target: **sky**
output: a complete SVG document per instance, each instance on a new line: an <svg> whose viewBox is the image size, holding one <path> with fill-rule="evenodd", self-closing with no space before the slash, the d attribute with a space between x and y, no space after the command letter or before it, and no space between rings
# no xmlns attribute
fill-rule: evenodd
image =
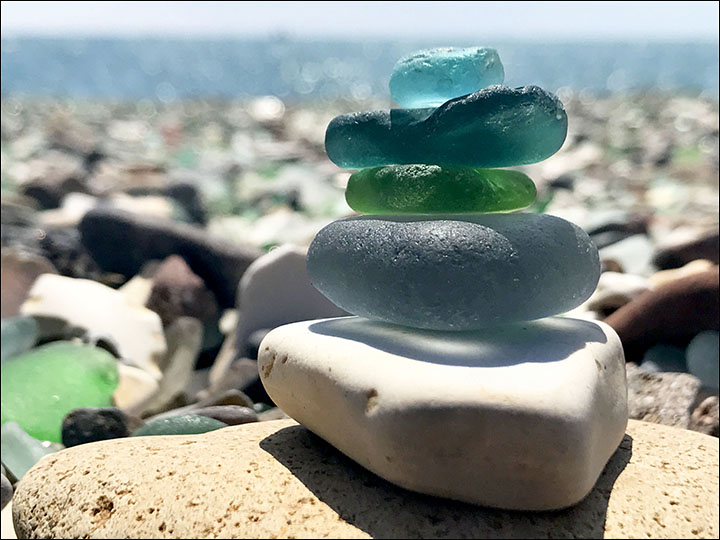
<svg viewBox="0 0 720 540"><path fill-rule="evenodd" d="M146 1L140 2L2 1L1 35L112 36L247 37L281 33L298 37L396 38L457 37L506 38L530 40L600 40L604 39L718 41L718 2L377 2L168 2Z"/></svg>

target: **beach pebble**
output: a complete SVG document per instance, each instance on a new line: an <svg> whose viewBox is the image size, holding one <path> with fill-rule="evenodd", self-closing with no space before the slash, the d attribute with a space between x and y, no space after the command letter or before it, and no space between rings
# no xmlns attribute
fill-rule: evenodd
<svg viewBox="0 0 720 540"><path fill-rule="evenodd" d="M718 330L720 318L718 275L718 266L712 269L669 282L637 297L610 315L605 322L614 328L622 342L627 360L639 363L647 349L659 343L683 346L687 345L694 336L705 330Z"/></svg>
<svg viewBox="0 0 720 540"><path fill-rule="evenodd" d="M236 425L258 421L258 415L252 408L236 405L224 405L222 406L214 406L198 408L192 410L192 414L206 417L214 419L229 425Z"/></svg>
<svg viewBox="0 0 720 540"><path fill-rule="evenodd" d="M113 401L116 406L130 413L135 414L143 410L144 406L155 394L158 391L159 385L158 379L141 369L118 362L118 372L119 380L118 385L113 395Z"/></svg>
<svg viewBox="0 0 720 540"><path fill-rule="evenodd" d="M620 342L612 330L604 324L557 317L474 332L454 333L408 329L355 317L294 323L273 330L262 342L258 365L263 384L276 404L286 413L357 462L390 482L415 491L505 509L546 510L574 505L587 494L622 439L627 420L625 369Z"/></svg>
<svg viewBox="0 0 720 540"><path fill-rule="evenodd" d="M213 538L333 537L338 538L532 538L547 536L548 531L561 532L563 536L583 538L657 538L718 537L718 451L717 440L696 432L630 420L626 435L590 494L573 508L549 512L500 511L417 494L389 484L353 462L291 419L234 426L204 435L117 439L73 448L50 457L35 467L19 484L12 503L20 538L78 538L96 536L119 538ZM460 470L473 473L467 465Z"/></svg>
<svg viewBox="0 0 720 540"><path fill-rule="evenodd" d="M720 435L720 398L716 395L705 398L692 413L689 428L696 431L717 437Z"/></svg>
<svg viewBox="0 0 720 540"><path fill-rule="evenodd" d="M170 416L148 421L143 427L131 434L134 436L146 436L177 435L198 434L223 428L228 426L223 422L207 417L194 414L186 414L188 415Z"/></svg>
<svg viewBox="0 0 720 540"><path fill-rule="evenodd" d="M79 408L73 410L64 417L62 424L62 442L65 447L69 447L97 441L128 436L130 432L127 414L115 407L106 407L104 408Z"/></svg>
<svg viewBox="0 0 720 540"><path fill-rule="evenodd" d="M718 265L720 257L720 238L718 230L715 230L693 235L683 241L676 242L671 245L665 246L659 246L653 258L653 263L660 269L667 269L678 268L683 266L694 260L701 259L706 259Z"/></svg>
<svg viewBox="0 0 720 540"><path fill-rule="evenodd" d="M397 109L343 114L333 119L326 129L325 146L328 157L338 166L347 169L357 169L396 164L421 164L460 165L482 168L514 166L542 161L557 152L563 144L567 131L567 115L562 104L557 97L536 86L528 86L512 89L505 86L496 85L446 102L436 109Z"/></svg>
<svg viewBox="0 0 720 540"><path fill-rule="evenodd" d="M596 289L584 304L588 310L597 311L612 311L624 305L637 296L649 290L650 286L648 279L644 277L631 274L607 271L601 274Z"/></svg>
<svg viewBox="0 0 720 540"><path fill-rule="evenodd" d="M12 499L13 491L12 485L3 473L0 477L0 494L1 504L0 508L4 508L7 504Z"/></svg>
<svg viewBox="0 0 720 540"><path fill-rule="evenodd" d="M251 334L257 330L268 329L288 323L311 319L348 315L345 311L337 307L313 287L308 276L306 265L307 248L286 244L276 248L259 258L250 265L240 281L237 296L238 320L236 334L237 358L247 356L248 340ZM222 366L215 364L210 375L211 382L223 377Z"/></svg>
<svg viewBox="0 0 720 540"><path fill-rule="evenodd" d="M720 350L719 341L719 335L718 331L703 331L694 337L690 342L686 350L686 361L689 372L699 378L703 385L717 392L719 381L719 371L718 367Z"/></svg>
<svg viewBox="0 0 720 540"><path fill-rule="evenodd" d="M43 274L54 274L58 272L50 261L41 255L32 254L16 249L3 247L0 256L0 315L2 319L19 315L21 306L25 302L36 279Z"/></svg>
<svg viewBox="0 0 720 540"><path fill-rule="evenodd" d="M502 63L496 50L492 48L480 47L459 48L448 47L418 51L400 59L394 66L389 83L392 98L403 108L436 107L451 99L469 94L491 85L502 84L504 80L504 71Z"/></svg>
<svg viewBox="0 0 720 540"><path fill-rule="evenodd" d="M649 276L654 272L654 268L651 263L652 256L654 252L654 245L651 239L645 234L634 234L600 249L599 254L601 260L611 259L619 263L625 273L633 274L645 277Z"/></svg>
<svg viewBox="0 0 720 540"><path fill-rule="evenodd" d="M154 274L151 291L146 306L157 313L166 327L180 317L193 317L204 323L214 320L218 315L218 307L214 296L207 288L204 283L188 266L182 257L175 255L171 255L165 259Z"/></svg>
<svg viewBox="0 0 720 540"><path fill-rule="evenodd" d="M695 377L686 373L652 373L642 370L634 362L628 362L626 367L627 373L629 418L688 429L689 423L693 405L698 399L700 388L700 381Z"/></svg>
<svg viewBox="0 0 720 540"><path fill-rule="evenodd" d="M83 218L79 226L83 243L102 269L133 277L149 259L162 260L173 254L181 255L192 271L200 277L215 295L221 308L233 307L238 284L242 275L251 262L261 255L261 250L250 246L224 242L209 235L202 229L181 223L143 216L112 209L96 208L87 213Z"/></svg>
<svg viewBox="0 0 720 540"><path fill-rule="evenodd" d="M707 271L713 268L715 264L708 260L704 259L698 259L688 263L682 267L659 271L655 273L648 278L648 281L652 287L658 287L676 279Z"/></svg>
<svg viewBox="0 0 720 540"><path fill-rule="evenodd" d="M130 363L145 370L156 378L161 375L157 363L166 352L166 345L161 322L157 314L149 309L128 304L124 295L120 292L95 281L48 274L44 274L35 282L28 298L21 308L21 313L25 315L57 317L65 320L72 325L86 329L88 338L92 341L108 337L116 349L117 354Z"/></svg>
<svg viewBox="0 0 720 540"><path fill-rule="evenodd" d="M587 234L576 226L560 218L539 214L508 214L475 216L364 216L336 221L320 231L309 248L307 262L308 272L315 287L337 305L356 315L417 328L441 330L467 330L516 321L535 319L565 312L579 305L591 295L598 282L600 268L596 250Z"/></svg>

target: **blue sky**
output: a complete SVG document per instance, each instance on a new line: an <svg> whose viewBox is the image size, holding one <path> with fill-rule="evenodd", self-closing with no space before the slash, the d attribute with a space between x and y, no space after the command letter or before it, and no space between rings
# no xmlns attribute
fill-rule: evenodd
<svg viewBox="0 0 720 540"><path fill-rule="evenodd" d="M521 38L528 40L598 39L647 40L718 40L718 2L58 2L2 1L2 35L35 34L62 36L91 35L119 36L150 35L246 37L282 32L293 36L366 38L475 37L484 39Z"/></svg>

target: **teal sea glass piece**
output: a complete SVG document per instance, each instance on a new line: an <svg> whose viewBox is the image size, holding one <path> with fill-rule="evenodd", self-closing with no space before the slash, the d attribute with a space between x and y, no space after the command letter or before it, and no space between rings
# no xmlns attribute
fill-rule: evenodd
<svg viewBox="0 0 720 540"><path fill-rule="evenodd" d="M442 48L420 51L403 58L396 63L390 79L389 85L392 98L403 108L417 108L436 107L451 99L469 94L491 85L502 84L504 80L504 71L502 63L496 50L492 48L478 47L469 48Z"/></svg>
<svg viewBox="0 0 720 540"><path fill-rule="evenodd" d="M60 443L62 420L71 410L82 407L106 407L112 405L112 395L118 384L117 360L105 350L91 346L69 342L55 342L41 346L3 362L1 377L1 424L11 421L17 422L31 437Z"/></svg>
<svg viewBox="0 0 720 540"><path fill-rule="evenodd" d="M389 111L373 111L341 115L333 119L326 130L325 145L328 156L338 166L349 169L357 169L395 164L412 164L419 163L490 168L536 163L552 155L563 145L567 131L567 116L563 106L557 97L536 86L513 89L503 86L492 86L469 95L448 101L436 109L396 109Z"/></svg>
<svg viewBox="0 0 720 540"><path fill-rule="evenodd" d="M212 418L191 414L189 415L175 416L163 418L159 418L150 422L132 434L132 436L178 435L195 434L200 434L229 426L223 422Z"/></svg>
<svg viewBox="0 0 720 540"><path fill-rule="evenodd" d="M0 429L0 452L2 456L2 463L17 480L21 479L30 468L42 458L58 450L48 443L43 443L27 434L16 422L5 422Z"/></svg>
<svg viewBox="0 0 720 540"><path fill-rule="evenodd" d="M0 344L1 350L1 361L3 361L32 348L37 341L39 334L39 330L37 322L31 317L19 316L2 320L1 326L1 340Z"/></svg>
<svg viewBox="0 0 720 540"><path fill-rule="evenodd" d="M348 182L345 194L348 205L358 212L369 214L472 213L507 212L527 207L535 201L536 188L532 180L524 174L516 171L496 169L478 169L466 167L414 164L410 165L391 165L383 167L363 169L352 174Z"/></svg>
<svg viewBox="0 0 720 540"><path fill-rule="evenodd" d="M596 287L600 274L599 254L588 235L574 224L550 215L520 213L473 216L363 216L335 221L321 230L310 245L307 257L307 268L312 284L333 303L350 313L372 319L417 328L440 330L470 330L545 317L569 311L587 299Z"/></svg>

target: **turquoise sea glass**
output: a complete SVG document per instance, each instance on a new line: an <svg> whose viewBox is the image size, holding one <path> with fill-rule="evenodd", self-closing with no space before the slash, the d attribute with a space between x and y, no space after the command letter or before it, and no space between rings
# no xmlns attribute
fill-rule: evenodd
<svg viewBox="0 0 720 540"><path fill-rule="evenodd" d="M470 48L443 48L419 51L403 58L396 63L390 79L389 85L392 98L403 108L417 108L436 107L451 99L472 93L491 85L504 83L504 70L496 49L481 47Z"/></svg>

